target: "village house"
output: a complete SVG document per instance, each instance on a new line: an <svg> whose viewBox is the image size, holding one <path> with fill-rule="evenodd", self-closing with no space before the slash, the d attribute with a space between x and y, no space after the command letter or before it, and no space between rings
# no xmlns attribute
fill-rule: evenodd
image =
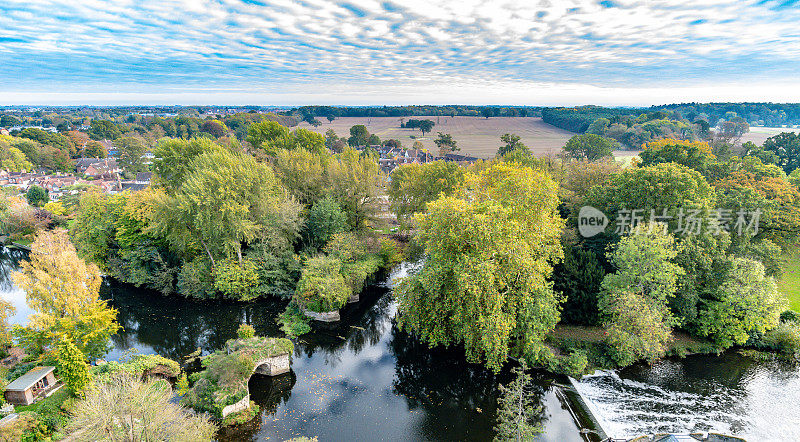
<svg viewBox="0 0 800 442"><path fill-rule="evenodd" d="M4 395L5 400L10 404L23 406L31 404L40 397L46 396L57 386L57 381L54 375L55 366L41 366L34 368L25 374L13 381L6 387Z"/></svg>

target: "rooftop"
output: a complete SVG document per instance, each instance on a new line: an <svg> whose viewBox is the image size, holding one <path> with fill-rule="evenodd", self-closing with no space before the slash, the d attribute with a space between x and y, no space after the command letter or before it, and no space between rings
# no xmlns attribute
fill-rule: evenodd
<svg viewBox="0 0 800 442"><path fill-rule="evenodd" d="M6 387L6 391L12 390L13 391L23 391L28 389L41 379L48 375L51 372L56 368L52 366L41 366L34 368L22 376L16 379Z"/></svg>

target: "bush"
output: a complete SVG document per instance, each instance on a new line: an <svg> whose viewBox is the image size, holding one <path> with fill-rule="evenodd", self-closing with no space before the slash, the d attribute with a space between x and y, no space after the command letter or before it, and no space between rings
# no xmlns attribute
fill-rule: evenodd
<svg viewBox="0 0 800 442"><path fill-rule="evenodd" d="M339 309L345 305L352 292L348 284L341 274L342 262L338 259L329 256L310 258L303 269L295 294L295 302L303 308L316 312L325 312Z"/></svg>
<svg viewBox="0 0 800 442"><path fill-rule="evenodd" d="M256 298L258 295L255 289L259 283L259 279L255 264L246 258L240 261L230 259L218 263L214 270L214 287L226 297L238 300L247 301Z"/></svg>
<svg viewBox="0 0 800 442"><path fill-rule="evenodd" d="M215 293L214 286L214 280L211 269L210 263L201 256L189 262L184 262L179 274L177 284L178 292L186 296L204 299L213 297Z"/></svg>
<svg viewBox="0 0 800 442"><path fill-rule="evenodd" d="M47 440L51 433L48 429L47 425L41 421L41 418L38 413L30 411L24 411L19 413L18 418L11 423L0 427L0 441L7 442L11 442L24 441L22 442Z"/></svg>
<svg viewBox="0 0 800 442"><path fill-rule="evenodd" d="M800 354L800 325L793 323L782 323L775 328L764 333L762 340L764 349L766 348L788 354L792 354L796 355Z"/></svg>
<svg viewBox="0 0 800 442"><path fill-rule="evenodd" d="M285 333L288 338L296 338L311 331L310 318L302 313L296 304L292 302L288 305L286 309L278 318L278 322L282 331Z"/></svg>
<svg viewBox="0 0 800 442"><path fill-rule="evenodd" d="M241 324L237 330L237 336L241 339L247 339L251 338L255 336L255 331L254 327L248 324Z"/></svg>

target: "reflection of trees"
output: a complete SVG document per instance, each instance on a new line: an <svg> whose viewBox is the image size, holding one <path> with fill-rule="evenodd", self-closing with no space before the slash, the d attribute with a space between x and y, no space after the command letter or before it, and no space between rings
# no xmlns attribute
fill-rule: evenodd
<svg viewBox="0 0 800 442"><path fill-rule="evenodd" d="M367 345L376 345L391 324L388 313L392 303L391 297L385 287L373 286L366 289L361 295L361 299L358 303L350 304L341 311L342 320L337 323L313 323L314 331L307 335L301 336L296 345L295 354L311 357L315 351L322 351L327 364L334 366L338 363L340 354L344 349L348 349L354 353L358 353Z"/></svg>
<svg viewBox="0 0 800 442"><path fill-rule="evenodd" d="M23 259L27 258L28 252L21 249L12 249L4 247L0 247L0 290L7 291L13 290L14 286L11 280L11 273L19 269L19 262Z"/></svg>
<svg viewBox="0 0 800 442"><path fill-rule="evenodd" d="M206 352L214 351L222 347L227 339L234 338L239 324L244 321L251 322L259 335L276 335L277 327L274 323L274 318L286 303L281 301L266 301L247 304L219 301L197 301L171 296L164 296L156 292L117 283L111 281L104 284L101 296L110 300L111 305L119 310L118 320L124 329L112 338L115 345L119 348L130 348L137 342L152 347L158 354L178 360L200 347Z"/></svg>
<svg viewBox="0 0 800 442"><path fill-rule="evenodd" d="M421 409L424 417L420 424L420 438L440 440L453 440L476 439L489 440L493 438L497 403L497 383L507 383L511 377L507 369L496 375L479 365L467 363L463 350L437 348L433 349L406 333L399 331L396 327L392 329L392 340L390 346L397 359L394 391L405 398L410 410ZM536 385L534 393L540 403L544 397L546 380L535 375Z"/></svg>

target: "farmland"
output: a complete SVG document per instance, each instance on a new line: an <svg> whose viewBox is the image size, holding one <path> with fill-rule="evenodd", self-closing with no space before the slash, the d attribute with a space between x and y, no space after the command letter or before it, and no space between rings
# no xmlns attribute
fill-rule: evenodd
<svg viewBox="0 0 800 442"><path fill-rule="evenodd" d="M742 143L750 141L760 146L763 144L766 139L782 132L798 132L800 129L794 128L767 127L751 126L749 132L743 135L741 139Z"/></svg>
<svg viewBox="0 0 800 442"><path fill-rule="evenodd" d="M520 136L522 141L535 155L555 154L564 146L567 140L575 134L555 127L543 122L540 118L528 117L494 117L490 118L458 116L454 117L444 116L431 116L427 117L412 117L418 119L429 119L437 123L432 132L422 137L419 129L408 129L400 128L400 117L345 117L336 119L331 123L323 119L323 124L316 129L304 122L297 126L314 130L323 133L331 128L341 137L348 137L350 126L364 124L370 132L376 134L382 139L398 139L406 147L411 147L417 139L434 154L437 150L433 141L436 137L437 132L450 133L457 142L461 154L484 158L493 157L501 143L500 136L506 133L512 133Z"/></svg>

